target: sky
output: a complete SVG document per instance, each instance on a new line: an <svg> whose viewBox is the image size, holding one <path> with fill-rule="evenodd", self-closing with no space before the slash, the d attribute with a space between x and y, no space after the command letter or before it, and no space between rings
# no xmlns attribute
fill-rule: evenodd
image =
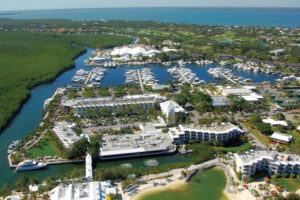
<svg viewBox="0 0 300 200"><path fill-rule="evenodd" d="M0 11L27 10L50 9L61 9L84 8L96 8L119 7L291 7L295 8L296 7L300 8L300 0L0 0Z"/></svg>

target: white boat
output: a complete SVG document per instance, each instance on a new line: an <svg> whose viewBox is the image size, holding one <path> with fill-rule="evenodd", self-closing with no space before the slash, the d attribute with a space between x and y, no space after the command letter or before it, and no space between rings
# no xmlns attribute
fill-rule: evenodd
<svg viewBox="0 0 300 200"><path fill-rule="evenodd" d="M26 160L24 161L19 163L16 168L16 171L24 171L35 170L43 168L44 168L48 165L45 163L41 163L34 161L30 160Z"/></svg>

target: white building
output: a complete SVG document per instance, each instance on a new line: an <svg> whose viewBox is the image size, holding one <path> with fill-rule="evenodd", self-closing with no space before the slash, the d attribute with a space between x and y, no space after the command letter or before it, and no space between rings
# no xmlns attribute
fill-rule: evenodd
<svg viewBox="0 0 300 200"><path fill-rule="evenodd" d="M271 54L274 54L275 57L278 57L285 52L287 51L284 49L277 49L275 50L270 51Z"/></svg>
<svg viewBox="0 0 300 200"><path fill-rule="evenodd" d="M131 95L125 96L122 98L118 98L114 99L110 97L102 98L97 98L81 99L83 98L63 100L62 103L65 109L69 110L73 107L74 115L79 116L85 116L87 111L88 110L93 111L91 112L100 111L101 108L105 108L111 110L109 111L113 111L116 109L120 107L132 106L133 105L138 105L143 109L147 109L154 106L156 102L157 103L166 100L166 97L161 96L158 94L145 94L141 95Z"/></svg>
<svg viewBox="0 0 300 200"><path fill-rule="evenodd" d="M62 184L56 187L52 190L51 191L49 195L50 196L50 200L109 200L108 195L111 194L116 194L116 188L113 188L109 182L85 182L87 183L83 183L64 185Z"/></svg>
<svg viewBox="0 0 300 200"><path fill-rule="evenodd" d="M176 152L176 148L171 137L167 134L160 131L162 130L152 130L153 128L142 131L145 133L139 134L134 134L112 135L107 135L103 136L100 145L100 159L104 160L113 159L125 158L147 156L152 155L156 155L171 154Z"/></svg>
<svg viewBox="0 0 300 200"><path fill-rule="evenodd" d="M78 136L75 132L74 129L76 126L76 124L71 124L65 121L61 121L63 122L57 122L54 127L53 130L59 139L66 148L70 147L70 145L71 145L77 141L82 138L82 136Z"/></svg>
<svg viewBox="0 0 300 200"><path fill-rule="evenodd" d="M146 56L151 57L161 52L155 49L149 48L151 47L134 46L130 47L126 46L124 47L118 47L114 48L112 52L111 53L112 56L116 56L118 55L122 57L130 56L133 57L142 56Z"/></svg>
<svg viewBox="0 0 300 200"><path fill-rule="evenodd" d="M279 153L275 151L263 150L252 150L243 154L235 154L236 168L236 172L242 172L242 179L248 178L254 175L257 171L261 171L263 170L267 171L271 175L277 173L290 173L299 174L300 170L300 158L298 155L294 155Z"/></svg>
<svg viewBox="0 0 300 200"><path fill-rule="evenodd" d="M167 122L169 124L175 124L176 120L176 118L175 113L182 112L184 112L184 108L183 108L178 104L175 102L171 100L170 101L166 101L162 103L160 103L160 107L163 114L164 115L166 116Z"/></svg>
<svg viewBox="0 0 300 200"><path fill-rule="evenodd" d="M265 123L271 124L272 126L276 126L281 125L286 127L287 126L288 126L287 122L282 120L281 121L272 119L273 118L269 118L261 120Z"/></svg>
<svg viewBox="0 0 300 200"><path fill-rule="evenodd" d="M198 142L204 141L215 140L221 143L226 142L237 137L243 133L243 131L238 127L230 123L223 123L219 125L218 124L214 124L210 126L200 125L196 125L192 124L188 125L181 125L180 124L178 128L170 128L169 131L170 136L173 138L174 144L179 145L185 144L186 142L190 140L194 140Z"/></svg>
<svg viewBox="0 0 300 200"><path fill-rule="evenodd" d="M245 87L245 86L242 88L236 88L226 87L228 88L219 87L219 88L221 91L223 96L236 95L241 97L245 99L246 101L251 102L258 102L265 98L264 97L260 95L255 92L252 91L253 87Z"/></svg>
<svg viewBox="0 0 300 200"><path fill-rule="evenodd" d="M275 132L269 137L273 140L273 141L281 143L288 143L292 140L293 136L281 133Z"/></svg>

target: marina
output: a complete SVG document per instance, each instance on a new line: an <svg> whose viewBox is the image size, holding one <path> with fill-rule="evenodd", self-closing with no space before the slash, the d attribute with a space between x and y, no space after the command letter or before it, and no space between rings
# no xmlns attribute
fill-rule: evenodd
<svg viewBox="0 0 300 200"><path fill-rule="evenodd" d="M131 83L136 84L141 84L149 86L151 86L159 82L155 78L155 77L150 68L142 68L144 69L133 70L129 70L125 72L125 78L126 76L125 84Z"/></svg>
<svg viewBox="0 0 300 200"><path fill-rule="evenodd" d="M233 71L229 69L226 69L219 67L215 68L211 68L207 71L213 78L218 79L224 79L230 82L235 83L244 83L254 81L248 78L246 80L245 78L241 76L237 76Z"/></svg>
<svg viewBox="0 0 300 200"><path fill-rule="evenodd" d="M186 68L182 67L178 67L176 66L167 70L169 74L170 74L177 80L181 83L189 83L195 85L193 84L198 84L206 82L204 80L200 80L197 76L195 72L194 74L191 69Z"/></svg>
<svg viewBox="0 0 300 200"><path fill-rule="evenodd" d="M86 53L75 60L75 68L62 74L50 84L41 85L32 90L29 100L25 103L20 112L14 119L9 127L3 131L0 137L0 154L2 157L6 157L9 144L23 137L33 130L37 127L42 116L40 111L43 107L45 100L51 97L57 89L71 83L71 80L78 70L82 69L86 71L91 71L94 67L88 66L83 61L90 57L90 56L94 49L88 48ZM0 173L1 178L0 185L7 183L13 183L18 176L25 173L27 175L42 178L56 174L63 174L76 168L82 169L84 166L82 162L76 163L70 163L63 165L48 165L46 170L40 170L33 172L29 171L25 172L15 173L14 169L10 169L7 161L0 163L1 172ZM124 73L133 68L127 65L124 65L119 67L107 69L106 74L101 82L101 87L107 85L111 86L122 85L125 81ZM150 68L160 85L164 83L168 80L173 80L173 77L166 70L175 66L173 65L167 66L163 66L159 64L146 64L148 65L138 66L134 69L142 69L146 67ZM281 76L275 75L271 75L246 71L240 69L232 68L233 72L244 77L254 78L255 82L269 81L273 82ZM106 161L101 163L98 167L108 168L114 166L118 166L129 163L132 167L148 167L144 164L149 158L138 158L138 159ZM206 72L210 68L214 68L219 66L215 63L207 65L186 64L185 67L189 69L199 77L206 81L216 81ZM189 159L188 154L175 154L168 156L155 156L151 158L157 161L158 165L181 161L186 161Z"/></svg>
<svg viewBox="0 0 300 200"><path fill-rule="evenodd" d="M77 70L71 81L74 83L79 84L83 84L89 87L98 86L102 85L101 84L101 82L105 74L107 69L102 68L100 67L96 67L98 68L94 68L90 71L87 71L83 69Z"/></svg>

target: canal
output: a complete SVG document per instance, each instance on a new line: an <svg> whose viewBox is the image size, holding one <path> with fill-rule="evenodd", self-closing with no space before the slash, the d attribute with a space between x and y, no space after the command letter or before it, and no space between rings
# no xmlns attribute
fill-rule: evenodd
<svg viewBox="0 0 300 200"><path fill-rule="evenodd" d="M12 141L20 139L30 132L33 131L38 124L42 117L41 112L44 101L48 98L50 98L58 87L62 87L68 84L78 69L91 69L91 67L86 67L83 61L89 58L93 50L93 49L87 47L87 52L75 60L75 68L65 72L55 79L52 83L40 85L31 91L31 95L27 102L23 106L19 113L15 117L10 124L0 135L0 157L2 158L2 162L0 162L0 188L5 183L13 183L20 174L25 174L31 176L35 176L41 179L49 175L62 174L75 168L83 168L84 164L73 164L50 166L45 170L17 173L15 173L13 169L10 169L8 165L6 152L8 146ZM129 69L134 69L139 68L150 67L155 76L159 81L159 83L164 84L168 80L172 80L172 77L167 73L167 69L173 66L166 67L156 64L150 64L141 67L123 66L111 69L108 70L102 82L102 86L106 85L111 86L122 85L125 81L124 72ZM167 163L184 161L188 160L187 155L174 155L170 156L161 156L150 158L145 158L116 161L110 161L98 163L97 167L111 167L118 166L129 163L133 167L138 167L147 166L147 160L152 159L157 161L158 165ZM268 81L274 81L278 76L262 74L263 73L256 74L249 72L241 71L231 68L234 72L247 78L253 78L255 82ZM200 79L208 81L214 81L207 73L207 69L211 67L217 67L216 64L201 66L191 64L186 66L198 75Z"/></svg>

